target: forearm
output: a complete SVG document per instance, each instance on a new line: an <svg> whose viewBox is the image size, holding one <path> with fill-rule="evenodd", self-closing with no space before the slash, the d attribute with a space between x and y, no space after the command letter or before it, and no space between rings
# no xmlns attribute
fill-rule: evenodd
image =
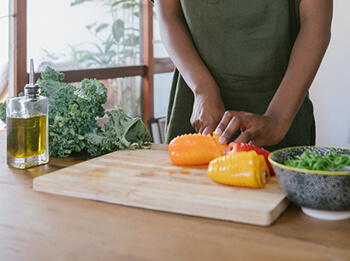
<svg viewBox="0 0 350 261"><path fill-rule="evenodd" d="M164 1L156 1L157 14L160 20L160 30L162 41L169 55L176 67L180 72L186 83L190 87L194 94L197 94L214 92L218 93L218 88L214 79L205 65L202 61L195 47L194 43L186 25L179 2L178 0L168 0Z"/></svg>
<svg viewBox="0 0 350 261"><path fill-rule="evenodd" d="M287 132L293 120L305 98L320 65L330 40L330 31L331 15L322 19L313 15L308 16L306 14L301 21L301 28L293 48L287 70L283 79L266 112L266 115L271 116L276 119L283 132ZM328 14L330 12L324 12Z"/></svg>

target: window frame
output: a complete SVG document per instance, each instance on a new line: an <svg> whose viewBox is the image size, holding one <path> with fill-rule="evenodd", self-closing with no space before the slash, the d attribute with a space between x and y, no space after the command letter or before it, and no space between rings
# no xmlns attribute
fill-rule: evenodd
<svg viewBox="0 0 350 261"><path fill-rule="evenodd" d="M95 78L100 80L104 79L125 77L142 76L142 107L141 111L143 121L145 122L154 117L154 74L167 73L174 71L174 66L169 57L165 58L154 58L153 47L153 3L149 0L140 0L141 5L142 27L142 63L139 65L114 67L110 68L103 68L62 71L65 75L65 82L75 82L83 80L85 78ZM14 12L14 49L13 47L14 66L13 70L14 94L17 95L24 90L25 83L28 83L29 77L26 66L27 66L27 0L13 0ZM35 81L40 77L40 73L35 73Z"/></svg>

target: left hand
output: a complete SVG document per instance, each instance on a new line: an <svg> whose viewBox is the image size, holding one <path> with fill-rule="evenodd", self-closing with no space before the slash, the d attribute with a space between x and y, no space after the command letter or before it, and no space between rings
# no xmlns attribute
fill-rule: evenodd
<svg viewBox="0 0 350 261"><path fill-rule="evenodd" d="M218 93L212 91L207 94L199 94L195 95L193 109L190 121L196 132L204 134L211 134L215 129L215 128L220 121L225 111L225 108L220 96Z"/></svg>
<svg viewBox="0 0 350 261"><path fill-rule="evenodd" d="M241 128L241 134L236 138L235 142L240 142L249 143L260 147L265 146L272 146L277 144L283 139L287 132L288 128L279 123L277 119L270 115L260 115L252 113L237 111L226 111L223 117L217 127L215 131L216 135L221 135L219 142L222 144L226 144L237 131Z"/></svg>

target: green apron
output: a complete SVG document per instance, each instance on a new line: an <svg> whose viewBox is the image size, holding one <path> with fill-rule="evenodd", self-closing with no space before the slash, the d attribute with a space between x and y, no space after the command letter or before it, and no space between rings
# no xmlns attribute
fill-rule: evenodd
<svg viewBox="0 0 350 261"><path fill-rule="evenodd" d="M278 87L286 71L292 48L300 28L299 5L301 0L180 0L186 22L200 57L211 73L218 84L226 110L245 111L260 114L264 114ZM168 108L166 130L166 142L181 134L196 132L189 122L193 106L194 96L177 69L175 69ZM315 127L312 104L308 96L304 101L291 127L286 136L278 145L266 148L270 150L290 146L315 144Z"/></svg>

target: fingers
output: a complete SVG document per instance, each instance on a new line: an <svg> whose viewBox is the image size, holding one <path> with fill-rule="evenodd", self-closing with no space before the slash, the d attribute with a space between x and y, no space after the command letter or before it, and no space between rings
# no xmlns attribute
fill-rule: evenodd
<svg viewBox="0 0 350 261"><path fill-rule="evenodd" d="M193 113L191 116L190 123L191 121L191 124L197 133L201 133L201 132L204 128L203 129L203 125L200 119L196 118L195 117L196 114Z"/></svg>
<svg viewBox="0 0 350 261"><path fill-rule="evenodd" d="M234 111L226 111L223 116L221 120L215 130L215 134L217 135L221 135L224 131L231 120L234 117L235 113Z"/></svg>
<svg viewBox="0 0 350 261"><path fill-rule="evenodd" d="M215 125L211 124L213 125L207 125L209 126L205 127L202 133L202 134L207 135L207 134L211 134L213 133L215 129Z"/></svg>
<svg viewBox="0 0 350 261"><path fill-rule="evenodd" d="M199 120L195 121L193 125L197 132L207 135L212 133L215 129L215 134L220 135L219 142L221 144L227 144L230 140L237 132L240 128L241 132L240 134L235 140L235 142L250 143L257 146L263 146L271 144L271 138L268 131L266 131L266 119L261 115L246 112L236 111L226 111L221 119L220 123L215 127L213 121L206 122Z"/></svg>
<svg viewBox="0 0 350 261"><path fill-rule="evenodd" d="M249 143L260 147L265 146L271 146L276 144L282 140L287 132L280 133L278 124L265 115L260 115L252 113L239 111L226 111L222 119L215 130L215 134L222 136L219 139L219 143L226 144L236 133L241 128L241 133L235 140L235 142Z"/></svg>
<svg viewBox="0 0 350 261"><path fill-rule="evenodd" d="M199 133L203 133L203 130L204 132L207 128L207 125L209 125L202 122L201 121L200 119L197 120L192 123L192 125L198 134Z"/></svg>
<svg viewBox="0 0 350 261"><path fill-rule="evenodd" d="M203 115L201 115L196 119L192 119L195 118L196 114L193 114L191 117L191 123L193 127L196 131L198 133L205 134L205 135L213 133L218 123L222 116L222 114L217 116L209 114L205 115L207 117L203 117Z"/></svg>
<svg viewBox="0 0 350 261"><path fill-rule="evenodd" d="M253 145L257 145L253 142L252 143L253 137L253 135L251 131L249 130L242 132L241 133L235 140L235 142L239 143L243 142L241 143L249 143Z"/></svg>
<svg viewBox="0 0 350 261"><path fill-rule="evenodd" d="M217 127L214 134L221 135L221 136L218 143L225 144L230 140L230 139L237 131L241 126L242 128L241 118L239 114L239 112L233 111L226 111L222 119Z"/></svg>
<svg viewBox="0 0 350 261"><path fill-rule="evenodd" d="M192 123L191 124L197 133L201 132L200 131L201 125L200 127L199 121L196 121Z"/></svg>
<svg viewBox="0 0 350 261"><path fill-rule="evenodd" d="M190 121L195 130L199 133L206 134L212 133L225 112L225 108L220 96L219 96L215 95L195 95L195 101L194 99L193 109Z"/></svg>
<svg viewBox="0 0 350 261"><path fill-rule="evenodd" d="M216 123L212 123L208 124L208 123L206 124L202 123L198 129L198 133L201 133L205 135L210 134L212 134L214 132L216 125Z"/></svg>
<svg viewBox="0 0 350 261"><path fill-rule="evenodd" d="M270 124L268 124L266 117L260 115L248 113L242 113L239 118L240 118L240 123L243 128L241 128L242 132L234 141L240 143L238 142L248 143L260 147L267 146L271 146L276 144L281 140L276 140L276 135L274 135L272 130L277 128L271 128Z"/></svg>
<svg viewBox="0 0 350 261"><path fill-rule="evenodd" d="M209 134L213 133L215 129L216 125L217 124L213 122L211 123L206 123L199 121L201 120L196 120L192 125L196 131L197 133L201 133L206 135Z"/></svg>

